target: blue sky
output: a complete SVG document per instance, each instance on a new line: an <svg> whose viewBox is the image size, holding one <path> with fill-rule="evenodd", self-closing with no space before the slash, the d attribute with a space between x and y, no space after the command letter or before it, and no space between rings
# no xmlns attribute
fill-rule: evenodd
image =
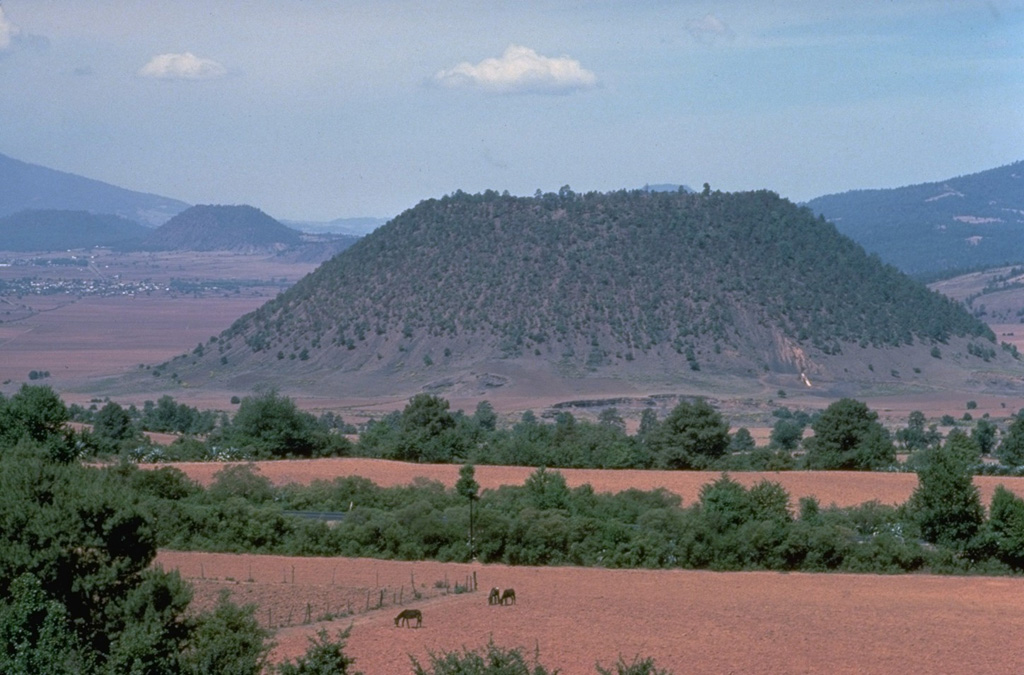
<svg viewBox="0 0 1024 675"><path fill-rule="evenodd" d="M251 204L281 219L316 220L363 216L391 217L429 197L491 189L526 195L570 185L575 191L605 191L659 183L682 183L731 191L768 188L796 201L850 189L900 186L967 174L1024 159L1024 1L778 2L723 0L719 2L439 2L299 0L164 0L0 0L0 154L192 203Z"/></svg>

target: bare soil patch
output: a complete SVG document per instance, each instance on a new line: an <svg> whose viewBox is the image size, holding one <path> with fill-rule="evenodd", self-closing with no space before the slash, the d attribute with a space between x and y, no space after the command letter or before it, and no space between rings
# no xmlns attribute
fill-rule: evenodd
<svg viewBox="0 0 1024 675"><path fill-rule="evenodd" d="M31 277L47 289L44 295L25 293L20 290L0 297L0 377L4 390L12 391L28 380L29 370L48 371L51 376L39 382L52 386L68 402L85 404L102 383L144 366L154 366L192 349L228 328L234 320L255 309L315 268L316 264L287 262L262 255L249 255L226 252L200 253L120 254L99 250L82 254L90 259L90 265L49 267L29 264L30 256L10 254L23 262L0 267L0 280L11 282ZM120 403L139 405L166 392L189 405L217 409L228 409L231 392L199 392L188 388L188 383L154 378L148 392L123 391L111 396ZM62 282L96 282L104 288L91 293L59 291ZM198 289L191 292L175 290L173 281L186 282ZM219 282L225 282L224 290L215 290Z"/></svg>
<svg viewBox="0 0 1024 675"><path fill-rule="evenodd" d="M906 502L917 485L917 474L825 471L792 471L788 472L741 472L728 475L747 487L764 480L778 483L789 492L793 505L806 496L816 496L823 505L854 506L870 501L893 505ZM254 467L276 485L293 483L307 485L316 480L329 480L343 476L361 476L381 486L409 485L418 479L437 481L452 488L458 479L459 465L419 464L359 458L330 458L309 460L283 460L252 463ZM570 488L588 484L597 492L614 493L633 488L644 490L665 489L680 496L685 504L695 502L702 486L720 478L722 474L717 472L575 469L559 469ZM475 467L475 477L482 489L495 489L503 485L522 485L535 468L525 467L480 465ZM175 466L202 485L209 485L227 464L203 462L165 464L143 464L143 468ZM1024 477L977 476L974 480L980 491L983 504L988 504L997 485L1001 484L1018 495L1024 495Z"/></svg>
<svg viewBox="0 0 1024 675"><path fill-rule="evenodd" d="M422 629L396 628L393 620L400 608L391 605L335 620L276 628L275 661L303 654L310 638L321 627L331 632L353 626L346 653L356 658L355 667L368 675L410 673L410 654L424 663L430 651L483 647L489 640L506 647L521 646L528 655L539 649L541 663L566 675L593 675L595 661L610 667L618 657L648 656L677 673L886 673L929 672L1014 673L1024 671L1024 654L1011 646L1024 627L1024 579L915 575L893 576L622 570L556 567L544 568L333 558L306 559L171 552L160 552L157 563L197 583L197 602L208 602L213 587L199 575L255 579L231 584L234 593L251 586L262 617L275 604L306 595L314 601L335 589L359 599L369 590L410 585L477 575L480 592L427 597L405 605L423 610ZM488 607L486 588L515 587L518 602L515 606ZM295 567L295 583L281 576Z"/></svg>

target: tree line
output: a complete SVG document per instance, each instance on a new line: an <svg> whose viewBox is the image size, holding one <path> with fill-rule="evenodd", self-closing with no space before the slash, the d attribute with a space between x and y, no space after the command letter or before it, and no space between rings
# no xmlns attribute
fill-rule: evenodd
<svg viewBox="0 0 1024 675"><path fill-rule="evenodd" d="M613 406L603 409L596 420L578 419L570 412L558 411L550 422L527 410L516 423L502 423L489 401L480 402L472 414L451 410L448 400L427 393L414 396L403 409L356 427L330 411L318 417L298 408L292 399L270 390L242 397L234 415L201 412L165 396L155 403L147 401L141 411L109 401L92 411L73 405L65 413L72 419L93 425L77 437L82 455L119 456L148 461L229 460L357 456L415 462L489 464L581 468L693 469L728 471L761 470L915 470L925 453L946 441L940 425L964 437L975 473L1019 473L1024 465L1024 422L1018 413L1001 425L985 415L975 420L969 411L977 406L972 400L960 420L948 415L930 423L921 411L911 412L904 426L890 432L864 402L845 397L814 413L779 407L772 412L770 439L759 447L746 427L732 431L728 420L705 399L682 400L661 419L651 407L642 412L636 432L627 433L625 420ZM64 406L48 389L28 386L10 400L49 398L53 410ZM167 446L157 445L146 437L144 431L174 432L181 436Z"/></svg>
<svg viewBox="0 0 1024 675"><path fill-rule="evenodd" d="M823 505L813 496L794 502L781 486L766 480L747 488L725 474L702 488L689 504L663 490L598 494L586 485L571 489L558 471L539 467L523 484L480 491L472 464L465 464L454 488L426 481L388 489L352 476L303 486L274 486L248 464L229 464L205 489L171 466L145 472L129 461L99 466L79 463L88 438L68 428L69 411L48 387L26 386L0 404L0 673L259 673L355 672L344 650L345 635L318 635L298 660L268 665L269 636L256 622L253 607L239 607L224 598L209 612L190 611L191 589L178 574L151 567L157 548L313 555L339 555L543 565L566 564L614 567L1014 574L1024 569L1024 500L1000 486L985 511L970 476L976 442L961 430L923 448L917 462L918 486L906 504L889 506L871 502L850 508ZM494 657L522 658L521 652L491 645L480 651L432 655L428 665L413 664L413 673L446 673L448 665L478 664L482 673ZM344 515L332 526L287 514L297 510L335 511ZM647 659L612 666L620 673L661 672ZM866 454L855 445L839 455L858 461ZM876 433L868 423L865 439Z"/></svg>

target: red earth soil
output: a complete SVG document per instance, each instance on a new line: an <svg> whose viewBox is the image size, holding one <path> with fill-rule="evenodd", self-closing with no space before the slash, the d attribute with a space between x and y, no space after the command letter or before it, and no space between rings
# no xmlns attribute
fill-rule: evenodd
<svg viewBox="0 0 1024 675"><path fill-rule="evenodd" d="M914 473L840 472L792 471L788 472L742 472L729 474L731 478L749 487L763 480L779 483L789 494L794 505L804 496L816 496L823 505L853 506L874 500L882 504L896 505L906 501L918 484ZM276 486L291 483L308 484L316 480L330 480L342 476L358 476L367 478L381 486L408 485L418 478L438 481L451 488L458 479L459 465L418 464L355 458L331 458L310 460L282 460L253 463L255 467ZM680 496L685 504L695 502L702 486L719 478L721 474L717 472L622 470L559 469L570 488L588 484L597 492L613 493L632 488L647 490L663 488ZM504 485L521 485L535 468L477 465L474 476L482 489L494 489ZM1018 495L1024 496L1024 477L977 476L974 480L981 493L982 503L987 506L997 485L1001 484ZM202 485L209 485L225 463L197 463L148 464L141 467L175 466Z"/></svg>
<svg viewBox="0 0 1024 675"><path fill-rule="evenodd" d="M681 673L1024 673L1024 654L1016 645L1024 629L1024 579L918 575L884 576L833 574L723 573L671 570L665 571L514 567L496 565L162 552L156 561L166 569L177 569L197 587L197 604L208 607L220 587L230 588L238 601L258 603L261 623L271 614L279 627L290 610L293 625L275 628L273 661L299 656L319 628L334 632L353 626L345 652L356 659L355 668L367 675L411 673L410 655L425 663L430 652L483 648L489 640L502 647L521 647L528 656L539 650L540 662L567 675L594 674L596 661L609 668L621 655L628 663L636 655L653 657L659 667ZM406 606L423 610L422 628L396 628L393 619L400 609L391 599L401 591ZM515 606L487 606L487 588L515 587L518 601ZM434 584L470 580L475 573L479 592L444 595ZM353 615L317 623L318 615L351 602ZM410 602L413 582L424 597ZM385 606L376 609L381 589L385 589ZM307 606L313 621L304 624Z"/></svg>

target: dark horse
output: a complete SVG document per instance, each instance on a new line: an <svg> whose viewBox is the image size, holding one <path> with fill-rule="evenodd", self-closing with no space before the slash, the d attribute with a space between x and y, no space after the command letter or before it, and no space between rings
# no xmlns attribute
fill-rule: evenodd
<svg viewBox="0 0 1024 675"><path fill-rule="evenodd" d="M501 605L509 604L516 605L516 598L515 589L509 588L503 591L501 595L500 602Z"/></svg>
<svg viewBox="0 0 1024 675"><path fill-rule="evenodd" d="M416 623L415 627L421 627L422 623L422 612L417 609L405 609L398 614L395 619L395 625L397 627L404 623L407 627L411 627L410 620L415 619Z"/></svg>
<svg viewBox="0 0 1024 675"><path fill-rule="evenodd" d="M500 604L501 593L500 588L494 587L489 591L488 602L489 605L495 605Z"/></svg>

